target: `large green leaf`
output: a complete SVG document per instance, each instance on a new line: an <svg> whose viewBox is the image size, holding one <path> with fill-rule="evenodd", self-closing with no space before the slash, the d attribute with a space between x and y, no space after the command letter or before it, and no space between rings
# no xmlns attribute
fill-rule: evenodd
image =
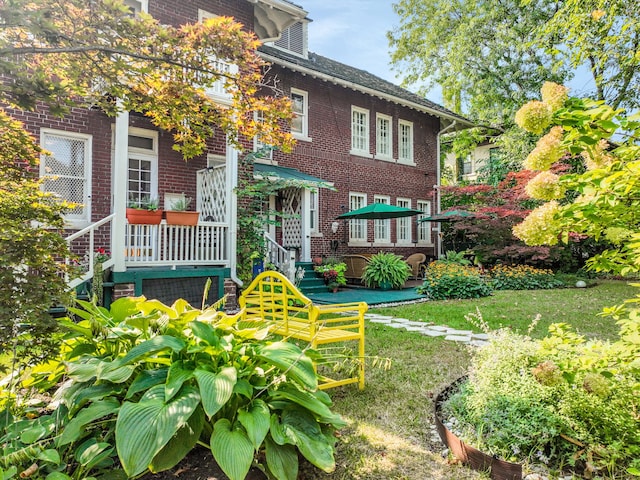
<svg viewBox="0 0 640 480"><path fill-rule="evenodd" d="M131 364L151 353L155 353L162 350L169 349L173 350L175 352L180 352L185 346L184 340L168 335L159 335L137 345L133 348L123 357L113 364L117 363L120 365L126 365Z"/></svg>
<svg viewBox="0 0 640 480"><path fill-rule="evenodd" d="M120 406L119 400L109 398L95 402L79 411L74 417L66 426L62 432L58 440L57 445L62 446L78 440L82 435L86 426L98 419L110 415L115 414Z"/></svg>
<svg viewBox="0 0 640 480"><path fill-rule="evenodd" d="M95 438L91 437L81 444L76 450L74 455L77 462L86 468L87 471L91 470L92 468L111 455L114 449L110 443L106 442L98 442Z"/></svg>
<svg viewBox="0 0 640 480"><path fill-rule="evenodd" d="M118 455L125 471L129 476L134 476L143 472L151 462L156 455L182 426L186 424L200 402L200 396L195 388L186 386L169 402L165 402L164 385L157 385L148 390L138 403L125 402L121 408L117 419L115 435Z"/></svg>
<svg viewBox="0 0 640 480"><path fill-rule="evenodd" d="M233 367L226 367L216 374L202 369L196 369L194 373L200 389L200 394L202 398L202 404L207 415L210 419L231 397L234 386L237 380L237 370Z"/></svg>
<svg viewBox="0 0 640 480"><path fill-rule="evenodd" d="M214 328L210 324L198 321L192 321L190 326L194 335L202 340L211 346L217 347L219 345L220 341L219 337L216 333Z"/></svg>
<svg viewBox="0 0 640 480"><path fill-rule="evenodd" d="M254 456L254 452L251 440L250 440L242 429L237 427L232 429L230 421L224 418L219 420L215 423L213 433L211 437L211 450L216 461L225 474L232 480L244 480L251 466Z"/></svg>
<svg viewBox="0 0 640 480"><path fill-rule="evenodd" d="M122 383L129 379L135 368L129 365L122 365L120 361L110 362L93 357L83 357L77 361L65 363L68 371L68 375L79 382L87 382L95 378L97 381L102 380L107 380L114 383Z"/></svg>
<svg viewBox="0 0 640 480"><path fill-rule="evenodd" d="M150 466L150 470L155 473L172 468L186 456L196 444L204 427L205 417L203 409L198 407L185 425L180 428L177 432L153 459Z"/></svg>
<svg viewBox="0 0 640 480"><path fill-rule="evenodd" d="M287 436L282 424L278 415L274 413L270 418L270 435L274 442L276 442L278 445L293 444L295 443Z"/></svg>
<svg viewBox="0 0 640 480"><path fill-rule="evenodd" d="M122 297L111 303L110 308L110 312L116 324L122 322L129 317L138 314L140 310L139 306L144 299L144 297Z"/></svg>
<svg viewBox="0 0 640 480"><path fill-rule="evenodd" d="M267 467L272 474L279 480L296 480L298 471L298 455L296 449L293 445L280 445L276 443L268 436L265 440L265 450Z"/></svg>
<svg viewBox="0 0 640 480"><path fill-rule="evenodd" d="M138 392L145 391L158 384L165 383L168 373L168 368L166 367L156 369L149 369L143 370L138 374L129 387L125 398L129 399Z"/></svg>
<svg viewBox="0 0 640 480"><path fill-rule="evenodd" d="M69 407L71 415L73 414L79 409L85 406L87 402L92 401L94 402L110 396L116 396L123 390L123 386L118 386L108 383L86 386L72 393L73 395L67 398L66 402Z"/></svg>
<svg viewBox="0 0 640 480"><path fill-rule="evenodd" d="M260 399L255 399L249 410L240 409L238 412L238 421L242 424L253 444L255 450L258 451L269 430L270 424L270 411L267 405Z"/></svg>
<svg viewBox="0 0 640 480"><path fill-rule="evenodd" d="M341 427L346 426L346 422L337 414L331 411L329 407L318 397L322 397L322 393L302 391L291 385L283 385L285 386L271 392L271 399L276 401L284 399L288 400L309 410L315 414L322 422L332 424L337 427Z"/></svg>
<svg viewBox="0 0 640 480"><path fill-rule="evenodd" d="M310 390L316 390L318 385L317 379L317 375L314 369L312 361L295 345L288 342L275 342L258 349L258 357L271 364L277 367L289 377L297 381Z"/></svg>
<svg viewBox="0 0 640 480"><path fill-rule="evenodd" d="M296 445L304 457L315 466L328 473L332 472L335 468L335 462L333 454L333 445L328 442L321 430L320 426L312 414L307 411L300 408L291 408L282 412L282 422L283 428L286 434Z"/></svg>
<svg viewBox="0 0 640 480"><path fill-rule="evenodd" d="M171 399L180 389L186 381L193 377L193 370L185 369L182 361L177 361L172 363L169 369L165 386L165 396L167 401Z"/></svg>

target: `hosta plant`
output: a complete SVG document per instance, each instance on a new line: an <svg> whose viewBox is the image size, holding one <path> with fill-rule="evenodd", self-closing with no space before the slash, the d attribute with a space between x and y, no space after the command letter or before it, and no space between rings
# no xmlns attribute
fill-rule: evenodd
<svg viewBox="0 0 640 480"><path fill-rule="evenodd" d="M389 252L380 252L371 257L364 269L362 279L368 288L374 288L383 286L386 284L391 288L398 289L402 287L410 276L411 270L410 266L399 256Z"/></svg>
<svg viewBox="0 0 640 480"><path fill-rule="evenodd" d="M120 299L112 304L110 311L81 301L82 309L73 309L80 322L62 321L68 332L59 357L34 369L24 386L55 392L47 409L18 416L15 409L5 409L0 426L0 469L23 471L36 462L39 471L30 478L58 480L92 477L105 479L132 478L148 471L156 472L172 468L197 444L207 446L222 469L231 480L243 480L251 466L256 464L275 479L295 480L298 468L298 452L318 468L328 472L334 469L334 431L345 423L331 411L329 397L317 389L317 377L310 359L302 349L290 343L270 340L268 324L244 321L240 316L228 316L211 308L198 311L181 299L170 306L141 297Z"/></svg>
<svg viewBox="0 0 640 480"><path fill-rule="evenodd" d="M432 300L459 299L479 298L491 295L493 290L485 281L482 277L479 270L475 268L460 265L456 263L446 263L439 261L430 263L426 271L423 284L417 288L418 292L426 295Z"/></svg>

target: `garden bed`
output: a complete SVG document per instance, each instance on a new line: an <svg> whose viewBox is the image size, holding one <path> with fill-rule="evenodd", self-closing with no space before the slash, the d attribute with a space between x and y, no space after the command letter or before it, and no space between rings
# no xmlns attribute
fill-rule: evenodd
<svg viewBox="0 0 640 480"><path fill-rule="evenodd" d="M464 376L455 381L443 390L436 398L434 405L434 415L436 427L439 435L442 441L449 449L454 456L464 464L477 471L488 471L492 480L522 480L522 465L501 460L493 456L487 454L467 444L460 439L450 430L445 425L441 417L441 405L454 393L458 391L460 385L468 379Z"/></svg>

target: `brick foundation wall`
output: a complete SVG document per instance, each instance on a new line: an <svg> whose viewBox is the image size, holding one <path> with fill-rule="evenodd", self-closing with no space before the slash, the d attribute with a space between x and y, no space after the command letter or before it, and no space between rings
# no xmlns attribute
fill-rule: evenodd
<svg viewBox="0 0 640 480"><path fill-rule="evenodd" d="M115 284L113 290L113 296L112 300L114 301L120 298L127 297L135 295L135 285L132 283L128 283L126 284Z"/></svg>
<svg viewBox="0 0 640 480"><path fill-rule="evenodd" d="M225 306L225 310L230 311L238 309L238 299L237 295L238 289L238 285L229 278L225 278L224 283L224 294L228 297Z"/></svg>

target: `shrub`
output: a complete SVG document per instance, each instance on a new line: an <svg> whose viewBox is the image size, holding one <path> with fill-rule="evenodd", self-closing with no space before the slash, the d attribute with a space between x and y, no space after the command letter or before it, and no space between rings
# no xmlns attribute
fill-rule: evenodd
<svg viewBox="0 0 640 480"><path fill-rule="evenodd" d="M456 429L464 440L482 450L511 461L545 463L552 468L560 469L568 465L585 472L587 478L605 474L615 478L629 478L624 474L640 472L640 425L637 419L640 403L637 391L640 381L640 371L637 366L640 350L637 339L640 332L639 309L618 307L608 310L621 327L619 340L612 342L587 340L571 331L566 324L551 325L549 336L539 341L504 330L494 333L488 346L476 351L467 383L443 405L444 417L455 417Z"/></svg>
<svg viewBox="0 0 640 480"><path fill-rule="evenodd" d="M335 466L333 452L335 428L345 425L339 416L331 412L329 395L317 389L317 377L310 358L300 348L289 342L273 342L268 339L268 324L244 322L211 309L196 310L180 299L170 308L156 300L148 301L142 297L121 299L113 303L110 311L80 301L85 310L73 309L81 322L62 321L68 333L59 357L34 369L25 386L37 387L45 391L59 386L49 410L33 419L29 415L12 417L8 409L0 413L0 471L18 466L22 471L38 459L41 476L53 471L57 480L95 476L114 480L138 476L148 469L155 472L172 468L198 443L208 445L221 468L233 480L244 479L251 465L257 461L277 479L297 478L298 452L323 471L332 471Z"/></svg>
<svg viewBox="0 0 640 480"><path fill-rule="evenodd" d="M336 283L343 286L347 283L346 279L345 274L347 267L346 263L333 261L331 262L326 261L320 265L314 266L314 271L320 274L323 278L327 284L331 282Z"/></svg>
<svg viewBox="0 0 640 480"><path fill-rule="evenodd" d="M541 289L549 289L561 287L565 285L561 280L554 275L553 271L546 269L540 269L526 265L509 266L503 265L496 265L489 270L489 281L493 289L498 290L518 290Z"/></svg>
<svg viewBox="0 0 640 480"><path fill-rule="evenodd" d="M411 273L411 267L399 256L389 252L379 252L371 257L364 269L362 279L368 288L380 287L385 284L390 284L390 287L398 289L404 285Z"/></svg>
<svg viewBox="0 0 640 480"><path fill-rule="evenodd" d="M478 269L459 265L454 263L450 264L438 261L430 263L427 269L423 285L416 290L420 293L426 295L433 300L478 298L491 295L492 291L491 287L484 281Z"/></svg>

